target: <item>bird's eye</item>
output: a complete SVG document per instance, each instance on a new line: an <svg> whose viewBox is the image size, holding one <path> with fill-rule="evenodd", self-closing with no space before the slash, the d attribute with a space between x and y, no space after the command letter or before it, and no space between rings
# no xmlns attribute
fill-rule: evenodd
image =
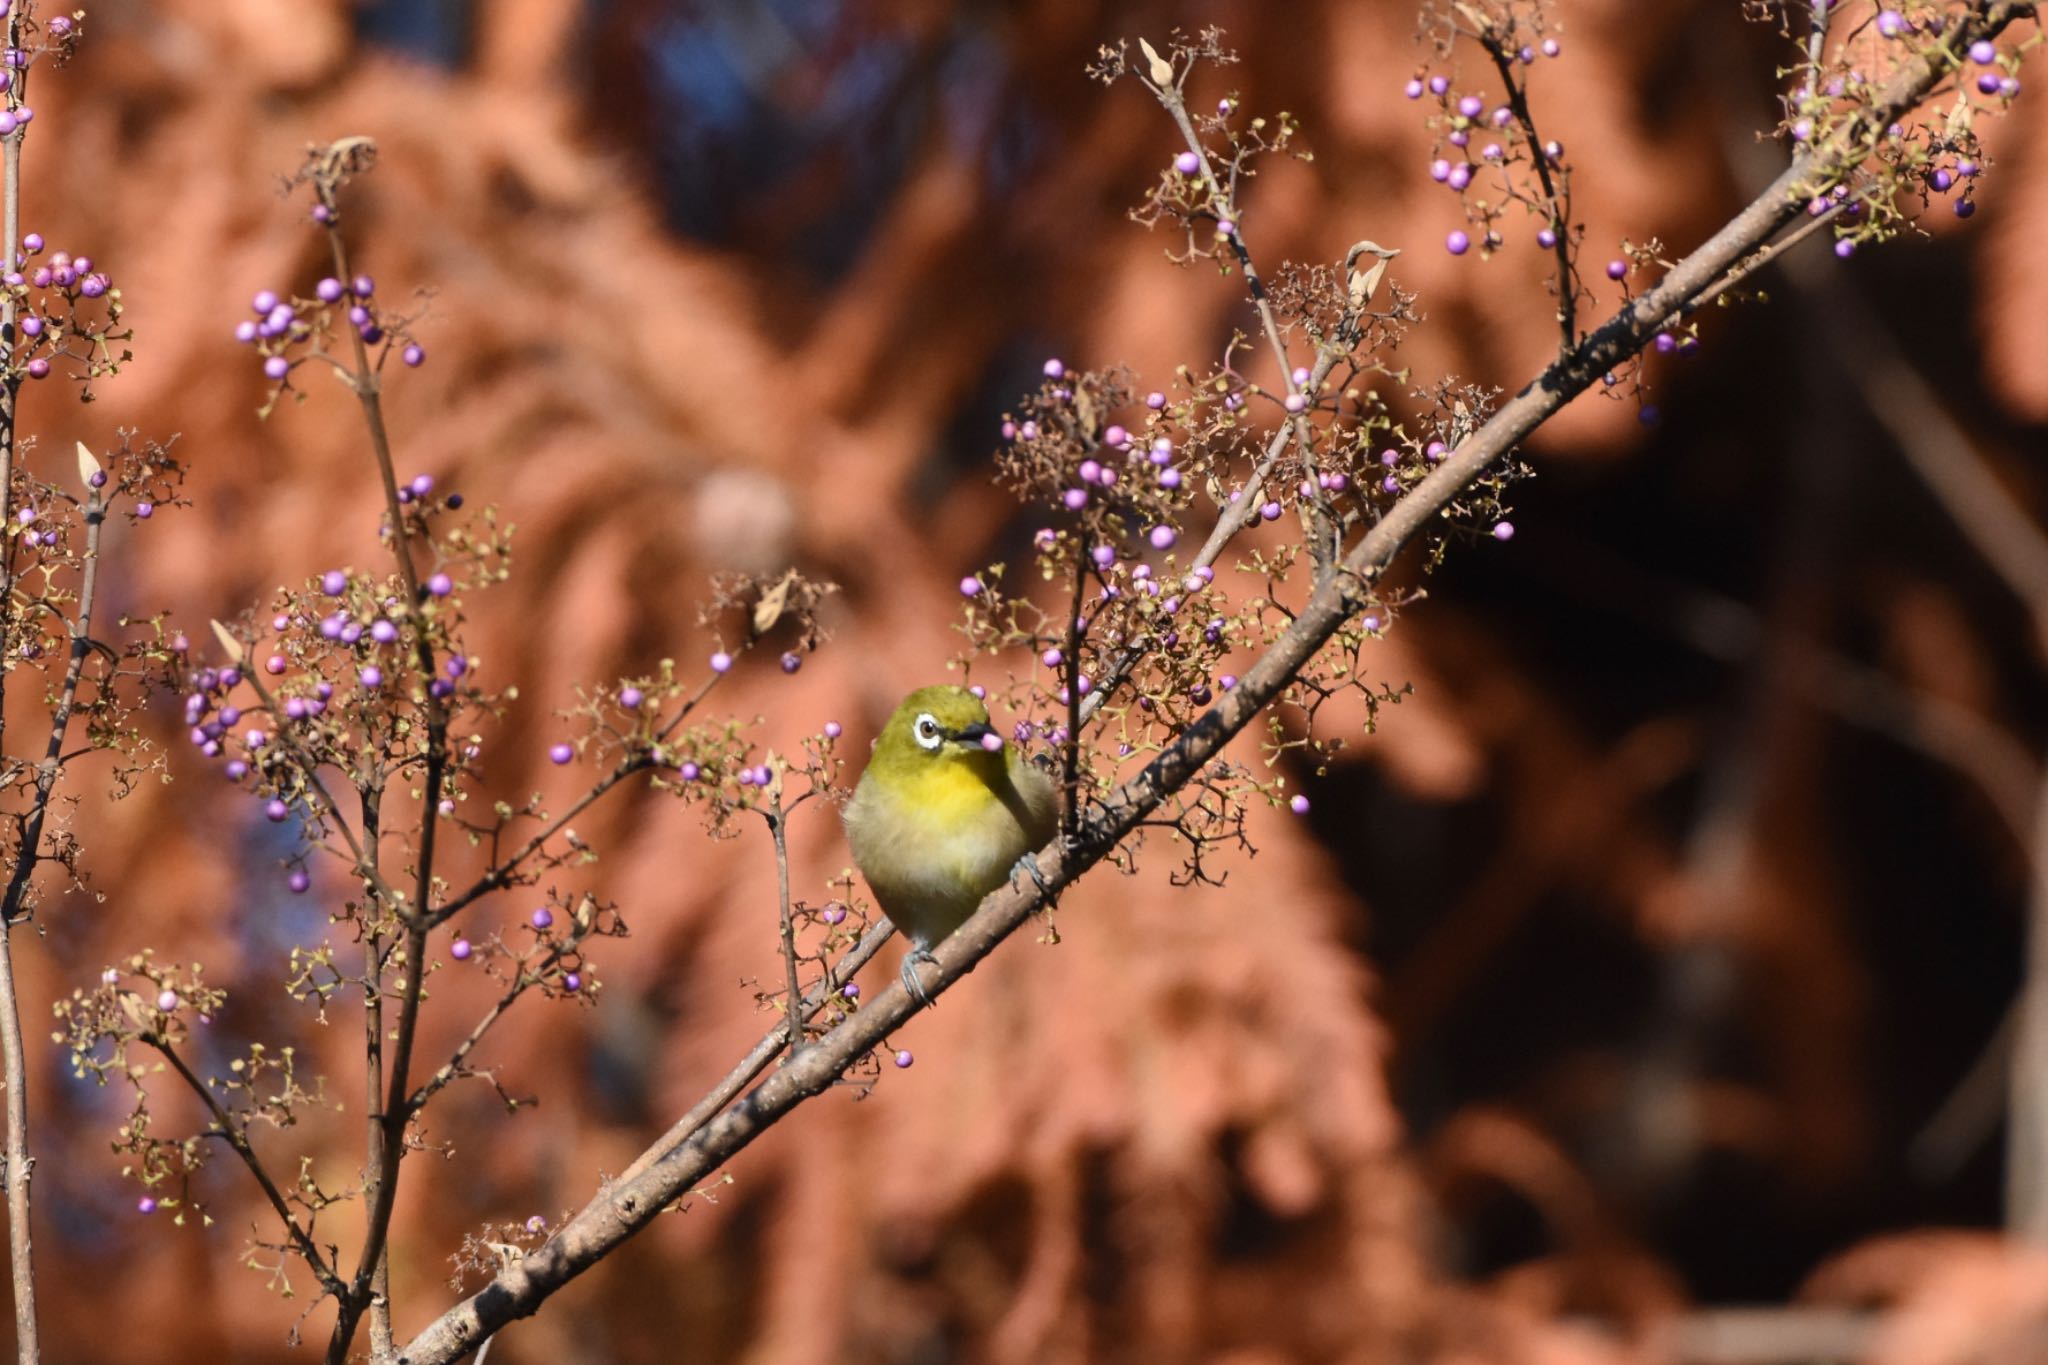
<svg viewBox="0 0 2048 1365"><path fill-rule="evenodd" d="M914 727L914 735L920 746L928 750L938 748L942 739L941 730L934 717L928 714L923 714L918 717Z"/></svg>

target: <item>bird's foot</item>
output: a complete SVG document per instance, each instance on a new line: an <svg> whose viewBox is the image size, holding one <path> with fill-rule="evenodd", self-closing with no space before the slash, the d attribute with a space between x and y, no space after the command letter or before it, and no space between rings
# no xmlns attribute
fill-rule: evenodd
<svg viewBox="0 0 2048 1365"><path fill-rule="evenodd" d="M1054 893L1039 867L1035 852L1026 851L1013 865L1009 878L1009 884L1014 887L1019 886L1022 878L1027 877L1036 885L1041 895L1049 905L1054 899Z"/></svg>
<svg viewBox="0 0 2048 1365"><path fill-rule="evenodd" d="M917 970L919 963L936 963L936 958L929 948L922 945L914 945L909 953L904 957L900 972L900 978L907 992L923 1007L935 1007L935 1003L921 982Z"/></svg>

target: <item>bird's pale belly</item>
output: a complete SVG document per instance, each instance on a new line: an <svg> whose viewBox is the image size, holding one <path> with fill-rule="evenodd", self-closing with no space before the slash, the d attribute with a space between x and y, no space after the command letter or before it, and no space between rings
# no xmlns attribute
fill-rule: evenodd
<svg viewBox="0 0 2048 1365"><path fill-rule="evenodd" d="M983 897L1004 883L1018 859L1033 847L1016 816L981 783L976 792L919 793L909 802L885 796L864 780L845 814L850 831L863 847L863 866L872 890L893 923L914 940L927 946L944 938L968 918Z"/></svg>

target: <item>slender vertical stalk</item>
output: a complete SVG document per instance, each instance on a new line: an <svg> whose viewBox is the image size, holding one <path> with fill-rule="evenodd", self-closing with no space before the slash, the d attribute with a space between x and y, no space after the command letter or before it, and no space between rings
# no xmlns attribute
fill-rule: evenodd
<svg viewBox="0 0 2048 1365"><path fill-rule="evenodd" d="M1091 549L1087 532L1084 526L1078 535L1074 587L1066 629L1066 656L1065 660L1067 720L1065 742L1061 746L1063 803L1060 824L1062 836L1069 841L1074 837L1079 826L1080 782L1078 751L1082 720L1080 682L1082 659L1081 650L1083 631L1082 610Z"/></svg>
<svg viewBox="0 0 2048 1365"><path fill-rule="evenodd" d="M386 1149L388 1135L384 1119L383 1011L385 939L375 930L367 934L364 942L365 1139L366 1201L374 1207L377 1201L377 1184L387 1164ZM374 788L363 796L364 847L374 863L380 842L381 791ZM388 1355L389 1316L372 1313L371 1331L373 1358L383 1358L376 1356L380 1316ZM377 1281L383 1277L373 1273L370 1291L374 1295L378 1293Z"/></svg>
<svg viewBox="0 0 2048 1365"><path fill-rule="evenodd" d="M10 1263L19 1361L26 1365L40 1361L30 1223L29 1187L33 1164L27 1145L26 1071L11 952L12 920L0 925L0 1052L4 1052L7 1130L5 1184L9 1218Z"/></svg>
<svg viewBox="0 0 2048 1365"><path fill-rule="evenodd" d="M1551 215L1548 226L1556 238L1551 248L1556 261L1556 287L1559 304L1557 319L1561 330L1560 356L1567 356L1578 340L1576 316L1579 288L1573 265L1568 182L1561 167L1554 179L1550 159L1541 141L1526 94L1526 85L1516 80L1514 57L1497 36L1482 35L1480 40L1503 83L1509 108L1528 138L1531 165L1535 172Z"/></svg>
<svg viewBox="0 0 2048 1365"><path fill-rule="evenodd" d="M15 1313L18 1360L24 1365L40 1361L32 1246L30 1190L33 1162L28 1149L26 1071L10 942L41 830L38 818L33 835L25 820L9 885L22 887L0 906L0 1057L4 1057L6 1100L6 1156L5 1185L8 1213L11 1281ZM0 348L4 348L4 366L0 366L0 528L11 522L11 495L20 379L12 364L18 302L10 289L0 295ZM0 138L0 240L6 269L12 269L21 234L19 212L20 167L23 133L17 131ZM0 652L11 648L12 600L11 549L0 553ZM6 107L19 108L23 95L26 70L14 70ZM6 41L9 51L19 46L22 15L17 9L8 20ZM0 737L4 737L4 672L0 672Z"/></svg>
<svg viewBox="0 0 2048 1365"><path fill-rule="evenodd" d="M424 779L412 904L391 904L403 925L403 973L396 999L397 1019L388 1055L388 1079L384 1072L382 1000L374 1002L369 1026L377 1033L368 1087L371 1124L378 1134L370 1143L371 1167L365 1191L369 1206L362 1259L330 1340L328 1359L337 1363L345 1357L359 1316L368 1310L373 1362L389 1361L394 1353L387 1255L389 1230L410 1114L410 1068L423 987L428 935L435 922L431 902L439 805L446 777L447 712L444 702L432 692L436 662L424 628L415 625L415 652L427 714ZM382 406L379 372L359 331L350 330L355 366L347 375L360 404L384 492L393 553L410 611L417 613L425 602L398 487L396 469ZM336 278L353 278L337 215L330 219L327 234ZM322 187L323 201L334 210L331 188Z"/></svg>
<svg viewBox="0 0 2048 1365"><path fill-rule="evenodd" d="M770 807L764 814L771 832L777 869L780 930L786 977L788 1059L794 1061L803 1042L806 1013L803 1007L803 994L799 977L797 950L790 892L786 832L787 811L782 807L779 788Z"/></svg>

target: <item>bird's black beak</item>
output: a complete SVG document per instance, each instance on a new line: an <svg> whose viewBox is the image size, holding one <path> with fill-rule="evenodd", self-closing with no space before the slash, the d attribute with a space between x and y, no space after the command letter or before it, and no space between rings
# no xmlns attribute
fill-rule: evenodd
<svg viewBox="0 0 2048 1365"><path fill-rule="evenodd" d="M990 725L983 723L976 723L952 732L950 737L955 741L979 746L985 737L995 733Z"/></svg>

